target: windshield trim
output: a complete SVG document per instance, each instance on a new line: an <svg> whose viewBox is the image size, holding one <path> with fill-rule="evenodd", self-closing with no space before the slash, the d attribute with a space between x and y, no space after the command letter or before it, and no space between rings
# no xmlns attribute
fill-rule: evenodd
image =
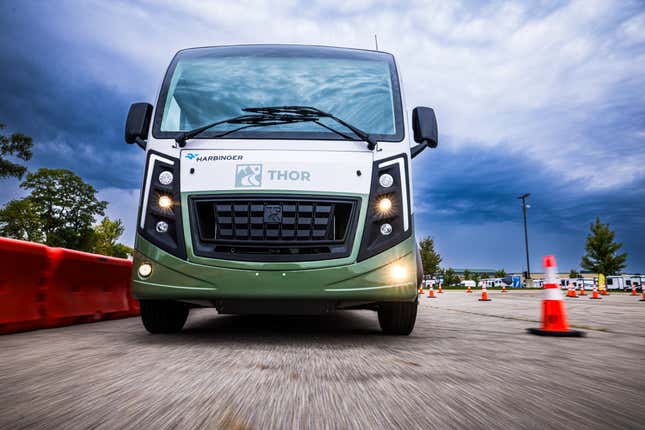
<svg viewBox="0 0 645 430"><path fill-rule="evenodd" d="M222 51L223 55L236 55L257 53L266 55L274 52L283 55L298 55L314 53L318 56L325 57L359 59L363 58L373 60L381 57L388 63L392 87L395 134L369 134L374 140L382 142L400 142L404 140L405 134L401 89L396 62L392 54L384 52L345 48L305 45L233 45L212 47L192 48L179 51L173 58L165 74L155 107L152 135L155 139L175 139L182 135L183 131L160 131L161 123L165 105L173 74L180 59L189 56L199 57L213 55L214 51ZM330 131L268 131L260 129L249 131L240 131L226 136L226 139L283 140L318 140L341 141L348 140ZM193 139L212 139L220 132L215 129L202 133Z"/></svg>

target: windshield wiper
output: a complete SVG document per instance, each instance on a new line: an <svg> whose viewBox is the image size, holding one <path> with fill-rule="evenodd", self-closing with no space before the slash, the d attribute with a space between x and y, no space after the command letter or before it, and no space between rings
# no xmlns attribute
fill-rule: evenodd
<svg viewBox="0 0 645 430"><path fill-rule="evenodd" d="M361 139L368 143L367 147L371 150L375 150L377 142L367 133L337 117L329 113L310 106L299 106L283 106L261 107L256 107L244 108L242 111L268 115L285 114L289 116L298 116L302 115L307 116L316 116L320 118L330 118L350 130ZM335 133L347 138L350 137L340 132L317 121L313 121Z"/></svg>
<svg viewBox="0 0 645 430"><path fill-rule="evenodd" d="M191 139L207 130L222 124L242 124L242 126L221 133L213 136L213 138L219 138L247 128L287 124L303 122L313 122L322 127L349 140L354 140L352 137L320 122L320 118L329 118L334 120L345 127L350 130L360 138L368 143L368 149L373 150L376 146L376 142L365 132L328 113L312 107L302 106L277 106L273 107L251 107L242 109L243 111L252 113L214 122L183 133L175 139L180 147L184 147L187 140Z"/></svg>
<svg viewBox="0 0 645 430"><path fill-rule="evenodd" d="M224 136L246 128L267 126L303 122L314 122L318 120L318 116L302 115L289 115L273 114L269 115L263 114L248 114L222 120L205 125L183 133L174 140L183 148L187 140L191 139L209 129L222 124L245 124L242 126L216 135L215 138Z"/></svg>

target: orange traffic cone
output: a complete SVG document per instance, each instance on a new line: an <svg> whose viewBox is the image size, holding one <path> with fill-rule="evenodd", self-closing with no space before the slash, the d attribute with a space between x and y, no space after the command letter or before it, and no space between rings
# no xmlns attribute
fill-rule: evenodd
<svg viewBox="0 0 645 430"><path fill-rule="evenodd" d="M567 297L571 297L576 298L578 297L573 286L571 285L570 281L567 281L568 290L567 293Z"/></svg>
<svg viewBox="0 0 645 430"><path fill-rule="evenodd" d="M603 298L599 297L597 286L594 284L592 292L592 297L591 295L590 299L601 299Z"/></svg>
<svg viewBox="0 0 645 430"><path fill-rule="evenodd" d="M466 293L467 292L468 293L472 293L471 287L469 286L468 285Z"/></svg>
<svg viewBox="0 0 645 430"><path fill-rule="evenodd" d="M637 296L637 294L636 287L634 286L632 286L631 291L631 296Z"/></svg>
<svg viewBox="0 0 645 430"><path fill-rule="evenodd" d="M531 328L527 329L529 333L538 335L557 336L582 337L586 333L576 330L572 330L568 327L563 297L556 279L557 270L554 256L545 256L543 262L545 269L544 294L544 298L542 304L542 328Z"/></svg>
<svg viewBox="0 0 645 430"><path fill-rule="evenodd" d="M486 287L484 284L482 287L482 294L480 299L477 300L481 301L490 301L492 300L488 298Z"/></svg>
<svg viewBox="0 0 645 430"><path fill-rule="evenodd" d="M422 294L424 294L424 291L423 284L419 287L418 294L424 295Z"/></svg>
<svg viewBox="0 0 645 430"><path fill-rule="evenodd" d="M430 284L429 288L429 292L427 297L430 298L436 298L436 297L434 293L434 289L432 284Z"/></svg>
<svg viewBox="0 0 645 430"><path fill-rule="evenodd" d="M609 295L606 285L605 288L600 290L600 295Z"/></svg>
<svg viewBox="0 0 645 430"><path fill-rule="evenodd" d="M642 298L638 301L645 301L645 285L642 285Z"/></svg>
<svg viewBox="0 0 645 430"><path fill-rule="evenodd" d="M443 293L442 286L443 285L439 285L438 289L438 293L441 294Z"/></svg>
<svg viewBox="0 0 645 430"><path fill-rule="evenodd" d="M505 284L504 286L503 284L501 292L504 293L506 293L507 292Z"/></svg>
<svg viewBox="0 0 645 430"><path fill-rule="evenodd" d="M583 283L580 288L580 290L579 295L582 296L586 295L584 287L584 283Z"/></svg>

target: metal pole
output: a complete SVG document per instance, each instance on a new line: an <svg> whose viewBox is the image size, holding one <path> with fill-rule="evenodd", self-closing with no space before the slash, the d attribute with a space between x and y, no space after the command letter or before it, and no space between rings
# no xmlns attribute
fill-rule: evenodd
<svg viewBox="0 0 645 430"><path fill-rule="evenodd" d="M378 45L378 41L377 36L378 35L374 34L375 48L376 52L377 51L379 50Z"/></svg>
<svg viewBox="0 0 645 430"><path fill-rule="evenodd" d="M529 259L528 236L527 230L526 211L526 203L525 199L531 194L527 193L517 198L522 200L523 218L524 225L525 247L526 253L527 275L527 279L531 279L530 266Z"/></svg>

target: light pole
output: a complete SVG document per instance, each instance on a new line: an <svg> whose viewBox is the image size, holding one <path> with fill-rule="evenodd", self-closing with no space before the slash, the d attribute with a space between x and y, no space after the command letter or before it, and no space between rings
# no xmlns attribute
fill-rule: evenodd
<svg viewBox="0 0 645 430"><path fill-rule="evenodd" d="M523 217L524 225L525 247L526 253L527 275L527 279L531 279L530 266L529 259L528 236L527 230L526 213L526 209L527 207L526 202L526 198L530 196L530 193L526 193L516 198L523 200L522 201Z"/></svg>

